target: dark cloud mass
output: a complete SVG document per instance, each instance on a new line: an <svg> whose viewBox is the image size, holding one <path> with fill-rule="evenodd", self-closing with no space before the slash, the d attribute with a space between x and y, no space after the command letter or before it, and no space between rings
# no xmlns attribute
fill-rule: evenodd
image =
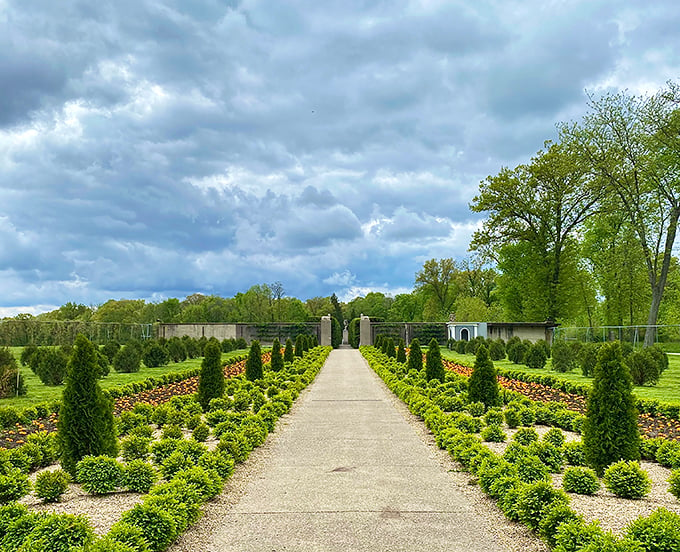
<svg viewBox="0 0 680 552"><path fill-rule="evenodd" d="M287 294L303 298L335 292L344 298L373 289L393 294L410 289L421 262L431 257L463 257L480 217L467 209L480 180L504 167L524 162L555 134L555 124L585 111L585 91L620 89L651 93L680 74L680 5L670 0L653 3L613 1L447 2L437 0L293 2L196 0L73 2L0 0L0 285L3 291L0 315L40 310L69 301L99 303L113 297L156 299L199 292L232 295L256 283L282 281Z"/></svg>

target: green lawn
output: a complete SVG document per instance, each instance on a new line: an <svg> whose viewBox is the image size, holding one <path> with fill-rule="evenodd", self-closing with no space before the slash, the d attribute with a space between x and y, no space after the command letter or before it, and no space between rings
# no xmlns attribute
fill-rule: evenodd
<svg viewBox="0 0 680 552"><path fill-rule="evenodd" d="M664 373L656 386L643 386L634 388L634 393L640 398L655 399L665 403L680 404L680 355L669 355L669 368ZM495 366L506 369L521 371L532 374L550 375L565 380L587 385L591 384L592 379L585 377L578 370L570 373L559 373L551 370L551 363L550 358L545 368L540 370L531 369L523 365L515 364L507 360L494 362ZM476 357L471 354L461 354L442 348L442 357L469 366L473 366Z"/></svg>
<svg viewBox="0 0 680 552"><path fill-rule="evenodd" d="M21 408L29 407L34 405L60 399L64 386L46 386L40 380L28 367L19 367L25 380L27 388L27 394L20 397L0 399L0 408L9 406ZM103 389L122 386L126 384L144 380L150 377L157 377L167 373L181 372L200 367L203 358L197 358L178 363L171 363L165 366L154 368L149 368L143 365L138 373L117 373L112 368L108 376L99 381ZM222 357L223 363L234 356L248 354L248 349L243 349L227 353L223 353ZM11 347L14 356L18 359L23 347Z"/></svg>

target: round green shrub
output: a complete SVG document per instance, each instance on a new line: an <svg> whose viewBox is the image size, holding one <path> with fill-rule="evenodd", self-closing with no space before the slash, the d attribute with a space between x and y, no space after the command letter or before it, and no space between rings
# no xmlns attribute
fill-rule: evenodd
<svg viewBox="0 0 680 552"><path fill-rule="evenodd" d="M545 367L547 360L547 355L544 346L538 343L533 343L526 352L524 359L524 363L526 364L528 368L535 369L542 369Z"/></svg>
<svg viewBox="0 0 680 552"><path fill-rule="evenodd" d="M565 437L562 431L558 428L551 428L543 437L543 441L553 445L557 447L562 447L565 443Z"/></svg>
<svg viewBox="0 0 680 552"><path fill-rule="evenodd" d="M112 364L116 372L121 373L132 373L139 372L141 365L141 353L139 349L130 344L126 344L115 354Z"/></svg>
<svg viewBox="0 0 680 552"><path fill-rule="evenodd" d="M538 531L540 535L551 547L555 547L555 538L557 530L561 523L565 523L579 519L579 517L567 504L560 501L555 501L544 510L542 519L539 523Z"/></svg>
<svg viewBox="0 0 680 552"><path fill-rule="evenodd" d="M468 413L472 416L477 417L483 416L486 408L484 402L478 401L480 402L471 402L467 405L466 409Z"/></svg>
<svg viewBox="0 0 680 552"><path fill-rule="evenodd" d="M657 360L654 356L647 353L646 350L634 351L627 356L624 361L629 370L633 384L637 386L650 385L657 385L660 375L659 366Z"/></svg>
<svg viewBox="0 0 680 552"><path fill-rule="evenodd" d="M205 423L201 423L195 427L192 434L193 439L197 441L202 442L206 441L210 433L210 429Z"/></svg>
<svg viewBox="0 0 680 552"><path fill-rule="evenodd" d="M539 435L537 431L533 428L527 427L522 427L516 431L512 438L512 440L520 444L525 446L538 441L539 439Z"/></svg>
<svg viewBox="0 0 680 552"><path fill-rule="evenodd" d="M196 464L208 470L215 470L224 481L233 475L234 466L234 462L233 458L218 451L207 451L199 459Z"/></svg>
<svg viewBox="0 0 680 552"><path fill-rule="evenodd" d="M520 494L517 508L520 520L532 529L537 530L542 519L545 511L556 504L562 504L566 505L570 502L568 496L561 490L554 489L550 483L546 481L538 481L523 488Z"/></svg>
<svg viewBox="0 0 680 552"><path fill-rule="evenodd" d="M505 449L503 453L503 457L509 461L514 463L518 461L520 457L529 456L528 448L527 446L521 445L515 441L511 441Z"/></svg>
<svg viewBox="0 0 680 552"><path fill-rule="evenodd" d="M505 421L509 428L515 428L519 426L521 422L519 415L519 411L514 408L507 408L504 412Z"/></svg>
<svg viewBox="0 0 680 552"><path fill-rule="evenodd" d="M23 552L70 552L78 547L87 545L94 540L94 532L86 516L66 514L47 514L42 516L27 537L24 543L19 549Z"/></svg>
<svg viewBox="0 0 680 552"><path fill-rule="evenodd" d="M651 481L647 473L642 469L637 461L628 461L622 460L611 465L604 473L604 482L607 489L616 495L623 498L638 499L647 495L651 489Z"/></svg>
<svg viewBox="0 0 680 552"><path fill-rule="evenodd" d="M567 442L562 448L563 457L565 462L573 466L586 466L585 455L583 449L583 445L581 441L573 441L571 442Z"/></svg>
<svg viewBox="0 0 680 552"><path fill-rule="evenodd" d="M183 439L184 437L183 433L180 426L176 424L170 424L163 427L161 438L164 439Z"/></svg>
<svg viewBox="0 0 680 552"><path fill-rule="evenodd" d="M603 537L604 533L600 527L597 521L586 524L583 519L578 518L573 520L564 522L558 526L554 537L555 543L554 552L580 552L591 543L596 542Z"/></svg>
<svg viewBox="0 0 680 552"><path fill-rule="evenodd" d="M201 466L195 466L180 471L175 474L174 479L186 481L190 486L194 487L203 501L209 500L215 496L221 491L222 479L216 471L207 469Z"/></svg>
<svg viewBox="0 0 680 552"><path fill-rule="evenodd" d="M121 521L125 523L139 528L145 541L146 541L153 552L164 550L176 537L178 533L177 523L169 512L159 506L145 503L135 505L132 509L123 513Z"/></svg>
<svg viewBox="0 0 680 552"><path fill-rule="evenodd" d="M84 490L88 493L97 495L110 493L114 491L120 486L123 481L124 470L122 465L114 458L103 456L87 456L78 462L76 466L77 481L81 484Z"/></svg>
<svg viewBox="0 0 680 552"><path fill-rule="evenodd" d="M547 481L551 475L548 468L537 456L531 455L526 455L518 458L515 464L519 478L526 483L531 483L541 481Z"/></svg>
<svg viewBox="0 0 680 552"><path fill-rule="evenodd" d="M114 540L107 536L105 536L96 540L86 547L86 552L136 552L136 550L132 547Z"/></svg>
<svg viewBox="0 0 680 552"><path fill-rule="evenodd" d="M506 441L507 437L501 426L495 424L491 424L486 427L482 430L481 435L482 439L487 442L502 442Z"/></svg>
<svg viewBox="0 0 680 552"><path fill-rule="evenodd" d="M489 355L492 361L500 361L505 359L506 355L506 349L505 344L502 339L497 339L491 341L489 345Z"/></svg>
<svg viewBox="0 0 680 552"><path fill-rule="evenodd" d="M549 443L543 441L531 443L528 448L529 453L537 456L547 467L551 473L559 473L562 468L562 464L563 460L561 448L555 446Z"/></svg>
<svg viewBox="0 0 680 552"><path fill-rule="evenodd" d="M31 358L31 367L36 374L44 384L54 386L62 384L66 375L69 356L61 349L44 347L39 349L37 353Z"/></svg>
<svg viewBox="0 0 680 552"><path fill-rule="evenodd" d="M673 469L674 468L680 468L680 442L665 440L658 446L655 457L658 463L665 467Z"/></svg>
<svg viewBox="0 0 680 552"><path fill-rule="evenodd" d="M561 340L556 340L551 347L552 369L557 372L564 373L571 372L576 367L577 361L576 351L568 342Z"/></svg>
<svg viewBox="0 0 680 552"><path fill-rule="evenodd" d="M148 493L150 489L158 480L158 472L152 465L140 459L130 461L125 467L124 472L124 486L132 492L143 493Z"/></svg>
<svg viewBox="0 0 680 552"><path fill-rule="evenodd" d="M675 469L671 471L671 474L668 480L669 486L669 492L675 496L676 498L680 499L680 469Z"/></svg>
<svg viewBox="0 0 680 552"><path fill-rule="evenodd" d="M647 517L641 517L635 520L628 526L626 534L629 538L642 544L645 552L674 552L679 549L680 537L680 516L663 508L659 508Z"/></svg>
<svg viewBox="0 0 680 552"><path fill-rule="evenodd" d="M137 459L144 459L150 454L150 445L151 439L137 435L131 435L120 441L123 459L128 462Z"/></svg>
<svg viewBox="0 0 680 552"><path fill-rule="evenodd" d="M600 482L594 470L586 467L577 467L573 466L567 468L564 473L563 480L563 488L566 492L570 492L585 495L591 495L598 491L600 487Z"/></svg>
<svg viewBox="0 0 680 552"><path fill-rule="evenodd" d="M167 365L169 361L169 356L167 350L156 341L151 341L145 345L142 357L145 366L150 367L158 367Z"/></svg>
<svg viewBox="0 0 680 552"><path fill-rule="evenodd" d="M504 416L503 411L499 408L493 408L488 410L484 416L484 420L487 425L502 425L504 421Z"/></svg>
<svg viewBox="0 0 680 552"><path fill-rule="evenodd" d="M105 537L113 541L129 547L135 552L151 552L147 542L144 538L142 530L139 527L120 521L113 525Z"/></svg>
<svg viewBox="0 0 680 552"><path fill-rule="evenodd" d="M12 468L7 470L5 474L0 474L0 504L4 504L18 500L30 492L31 485L27 475L17 468Z"/></svg>
<svg viewBox="0 0 680 552"><path fill-rule="evenodd" d="M178 472L184 469L191 467L193 461L178 451L174 451L162 462L160 469L162 474L165 479L169 480Z"/></svg>
<svg viewBox="0 0 680 552"><path fill-rule="evenodd" d="M59 469L51 471L44 471L38 474L34 485L34 489L36 496L46 502L57 502L60 498L68 489L69 484L71 480L70 476L66 471Z"/></svg>

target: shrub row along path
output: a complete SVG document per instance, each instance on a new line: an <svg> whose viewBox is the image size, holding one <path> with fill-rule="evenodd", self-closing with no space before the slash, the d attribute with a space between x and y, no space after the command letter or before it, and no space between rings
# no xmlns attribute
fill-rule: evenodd
<svg viewBox="0 0 680 552"><path fill-rule="evenodd" d="M545 550L544 546L515 524L505 520L493 504L481 497L481 491L469 485L469 475L458 472L446 454L436 448L431 438L369 368L358 351L350 349L333 350L317 378L262 448L238 469L223 494L207 506L204 517L170 549L174 552L201 550L205 552L230 551L412 551L416 550L481 552Z"/></svg>

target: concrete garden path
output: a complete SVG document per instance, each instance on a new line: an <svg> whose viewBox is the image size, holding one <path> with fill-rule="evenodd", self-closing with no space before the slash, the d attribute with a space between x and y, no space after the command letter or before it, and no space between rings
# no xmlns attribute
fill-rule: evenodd
<svg viewBox="0 0 680 552"><path fill-rule="evenodd" d="M196 526L198 540L192 543L192 529L171 551L198 550L203 552L252 551L452 551L483 552L528 549L518 542L501 538L504 529L498 527L498 518L486 519L461 486L461 474L450 472L400 409L395 406L395 399L355 349L340 349L332 352L316 380L303 395L282 429L273 435L261 467L245 484L238 497L220 507L219 516L214 508ZM201 528L202 522L211 525L210 529Z"/></svg>

